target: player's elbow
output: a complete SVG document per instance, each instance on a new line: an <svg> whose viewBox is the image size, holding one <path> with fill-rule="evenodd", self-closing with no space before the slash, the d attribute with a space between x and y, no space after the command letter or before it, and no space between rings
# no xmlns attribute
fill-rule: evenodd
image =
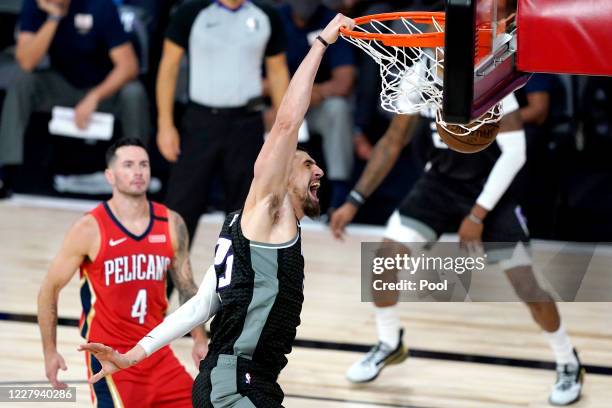
<svg viewBox="0 0 612 408"><path fill-rule="evenodd" d="M297 132L303 118L301 118L295 114L295 110L285 108L280 110L277 114L276 118L271 134L274 132L278 134L289 134L293 132Z"/></svg>
<svg viewBox="0 0 612 408"><path fill-rule="evenodd" d="M523 167L527 159L526 146L526 139L524 130L523 129L500 133L497 137L497 142L502 153L501 160L503 157L504 163L504 167L508 169L519 170Z"/></svg>
<svg viewBox="0 0 612 408"><path fill-rule="evenodd" d="M44 279L39 290L37 297L37 304L39 310L47 310L49 306L53 303L53 299L57 299L59 292L59 288L55 287L48 279Z"/></svg>

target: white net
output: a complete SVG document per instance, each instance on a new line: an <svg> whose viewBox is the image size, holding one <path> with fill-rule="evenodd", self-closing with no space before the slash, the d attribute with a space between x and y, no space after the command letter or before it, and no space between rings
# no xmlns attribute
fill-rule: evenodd
<svg viewBox="0 0 612 408"><path fill-rule="evenodd" d="M441 119L443 88L444 47L426 47L385 45L381 39L361 38L343 34L342 37L364 51L379 65L382 80L381 105L387 111L399 114L414 114L428 109L435 112L436 121L447 131L458 136L464 136L489 123L499 122L503 114L500 102L472 123L464 125L447 123ZM354 32L381 34L385 36L402 36L444 31L444 27L432 16L428 24L417 24L410 17L410 12L391 21L380 21L374 18L364 25L355 25Z"/></svg>

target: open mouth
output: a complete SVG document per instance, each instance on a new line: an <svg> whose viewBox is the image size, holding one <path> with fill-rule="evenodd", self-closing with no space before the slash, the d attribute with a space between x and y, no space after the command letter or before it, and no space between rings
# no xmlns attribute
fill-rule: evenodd
<svg viewBox="0 0 612 408"><path fill-rule="evenodd" d="M319 200L318 195L318 190L320 187L320 182L317 181L310 184L309 189L309 194L312 200L316 202L320 201Z"/></svg>

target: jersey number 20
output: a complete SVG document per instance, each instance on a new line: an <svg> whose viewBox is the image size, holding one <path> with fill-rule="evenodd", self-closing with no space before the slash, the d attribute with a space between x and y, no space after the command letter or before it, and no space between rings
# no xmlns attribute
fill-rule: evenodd
<svg viewBox="0 0 612 408"><path fill-rule="evenodd" d="M219 238L216 249L214 262L216 267L220 267L224 270L223 274L219 276L218 281L218 289L222 289L230 284L232 272L234 256L232 248L232 240L225 238Z"/></svg>

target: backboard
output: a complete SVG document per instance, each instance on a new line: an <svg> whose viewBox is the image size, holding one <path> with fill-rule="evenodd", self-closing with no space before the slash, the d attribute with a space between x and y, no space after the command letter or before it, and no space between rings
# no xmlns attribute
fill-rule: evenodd
<svg viewBox="0 0 612 408"><path fill-rule="evenodd" d="M484 124L497 122L503 115L499 102L507 95L525 84L532 72L561 73L612 76L612 43L609 39L609 28L612 24L612 0L447 0L445 12L436 11L383 13L355 18L355 29L340 29L343 37L370 55L379 66L382 82L381 105L385 110L399 114L413 114L434 108L438 125L460 124L461 133L450 131L457 136L469 134Z"/></svg>
<svg viewBox="0 0 612 408"><path fill-rule="evenodd" d="M517 10L516 0L447 0L446 12L442 116L445 121L453 123L469 123L483 114L509 93L522 86L527 82L529 75L518 71L516 62L517 36L516 16Z"/></svg>

